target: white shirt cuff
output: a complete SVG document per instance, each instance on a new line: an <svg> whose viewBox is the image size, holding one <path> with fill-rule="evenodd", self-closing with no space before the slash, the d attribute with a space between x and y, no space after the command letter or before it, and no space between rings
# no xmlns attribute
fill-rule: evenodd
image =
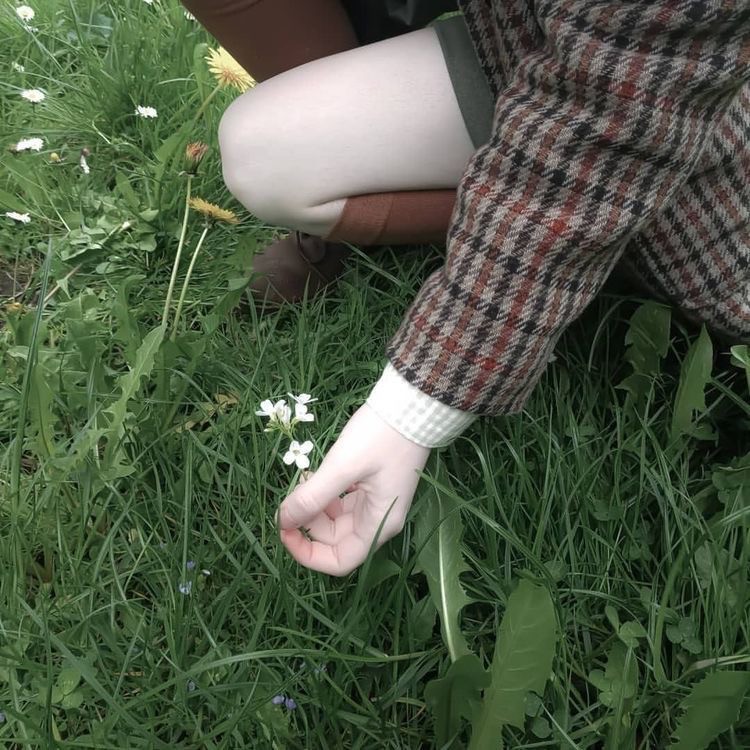
<svg viewBox="0 0 750 750"><path fill-rule="evenodd" d="M476 414L459 410L447 405L428 395L409 383L389 362L366 400L367 404L382 418L395 429L411 441L428 448L443 447L452 442L477 418Z"/></svg>

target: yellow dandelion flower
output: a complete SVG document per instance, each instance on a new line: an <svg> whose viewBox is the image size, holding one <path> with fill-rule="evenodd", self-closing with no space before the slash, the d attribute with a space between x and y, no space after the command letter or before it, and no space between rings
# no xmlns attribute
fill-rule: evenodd
<svg viewBox="0 0 750 750"><path fill-rule="evenodd" d="M239 219L232 211L222 208L203 199L198 197L190 198L189 204L192 208L202 214L208 219L216 221L223 221L232 224L239 224Z"/></svg>
<svg viewBox="0 0 750 750"><path fill-rule="evenodd" d="M206 59L209 69L216 79L220 87L233 87L243 92L254 86L256 82L223 47L219 47L218 50L211 49Z"/></svg>

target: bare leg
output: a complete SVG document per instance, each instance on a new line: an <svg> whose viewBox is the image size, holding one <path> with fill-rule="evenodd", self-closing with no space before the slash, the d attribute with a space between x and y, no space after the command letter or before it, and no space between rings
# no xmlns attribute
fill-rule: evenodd
<svg viewBox="0 0 750 750"><path fill-rule="evenodd" d="M455 188L474 149L459 109L436 33L428 28L316 60L273 77L237 98L224 113L219 130L224 179L232 194L255 215L268 222L324 237L337 222L348 197L370 193Z"/></svg>

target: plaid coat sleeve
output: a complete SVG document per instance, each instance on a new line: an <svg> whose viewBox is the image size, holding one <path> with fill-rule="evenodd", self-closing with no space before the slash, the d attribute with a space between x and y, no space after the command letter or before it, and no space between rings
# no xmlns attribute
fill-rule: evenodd
<svg viewBox="0 0 750 750"><path fill-rule="evenodd" d="M491 139L470 160L459 185L444 267L428 278L385 351L392 365L410 384L447 405L482 416L518 412L547 364L558 337L592 300L631 238L664 209L695 167L708 136L750 78L750 3L730 0L652 0L645 2L562 0L469 0L462 4L471 35L497 98Z"/></svg>

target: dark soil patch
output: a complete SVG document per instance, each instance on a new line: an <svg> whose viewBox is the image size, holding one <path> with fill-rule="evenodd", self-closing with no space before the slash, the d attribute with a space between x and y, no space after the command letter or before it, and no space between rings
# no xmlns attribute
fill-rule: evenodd
<svg viewBox="0 0 750 750"><path fill-rule="evenodd" d="M15 258L4 258L0 255L0 304L16 301L20 301L28 290L33 273L31 265L22 261L17 263Z"/></svg>

